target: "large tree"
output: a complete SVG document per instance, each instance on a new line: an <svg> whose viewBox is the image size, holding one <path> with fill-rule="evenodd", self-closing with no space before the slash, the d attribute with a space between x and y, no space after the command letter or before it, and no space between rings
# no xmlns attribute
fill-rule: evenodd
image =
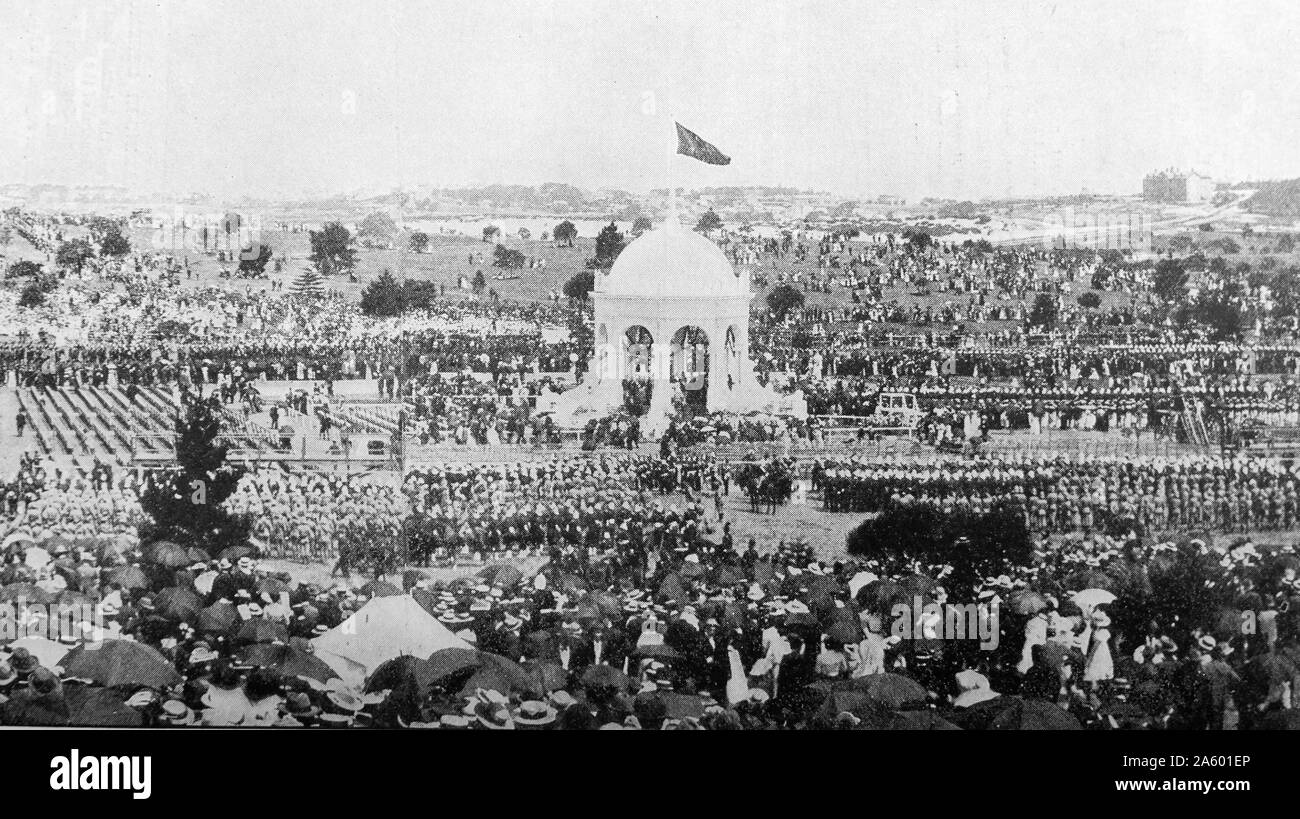
<svg viewBox="0 0 1300 819"><path fill-rule="evenodd" d="M958 601L972 594L984 578L1003 574L1032 562L1032 544L1022 510L1016 505L999 501L987 515L965 512L945 513L931 504L890 505L874 519L868 519L851 531L846 540L847 551L852 555L877 560L887 574L907 574L915 569L928 573L942 567L952 567L943 583Z"/></svg>
<svg viewBox="0 0 1300 819"><path fill-rule="evenodd" d="M405 290L388 269L386 269L363 289L360 300L360 308L365 315L379 317L391 317L399 315L406 309Z"/></svg>
<svg viewBox="0 0 1300 819"><path fill-rule="evenodd" d="M98 246L101 256L107 256L120 257L129 254L131 250L129 240L124 233L121 222L105 217L95 217L90 223L89 227L92 238Z"/></svg>
<svg viewBox="0 0 1300 819"><path fill-rule="evenodd" d="M590 293L594 287L594 273L590 270L583 270L574 274L563 286L563 294L572 301L584 302L590 297Z"/></svg>
<svg viewBox="0 0 1300 819"><path fill-rule="evenodd" d="M639 214L633 222L630 235L635 238L652 229L652 223L649 217Z"/></svg>
<svg viewBox="0 0 1300 819"><path fill-rule="evenodd" d="M615 223L611 222L598 233L596 244L596 256L587 261L587 267L594 269L607 269L611 267L626 245L625 237L618 229Z"/></svg>
<svg viewBox="0 0 1300 819"><path fill-rule="evenodd" d="M427 233L420 231L415 231L410 235L409 244L409 249L416 253L424 253L428 246L430 239Z"/></svg>
<svg viewBox="0 0 1300 819"><path fill-rule="evenodd" d="M766 301L769 309L779 321L784 319L791 311L803 308L805 301L804 294L793 286L786 284L782 284L773 288L766 296Z"/></svg>
<svg viewBox="0 0 1300 819"><path fill-rule="evenodd" d="M146 545L163 540L173 541L185 547L196 546L213 556L228 547L246 545L251 522L247 517L232 515L222 505L235 490L244 470L227 462L228 448L217 441L222 428L220 400L216 395L200 398L190 392L182 395L182 407L175 418L177 469L151 479L141 494L141 507L150 520L140 527L141 542Z"/></svg>
<svg viewBox="0 0 1300 819"><path fill-rule="evenodd" d="M564 243L567 247L573 247L578 234L576 226L571 221L565 220L556 226L553 232L553 237L556 242Z"/></svg>
<svg viewBox="0 0 1300 819"><path fill-rule="evenodd" d="M63 269L80 273L88 261L94 257L94 250L89 241L83 238L78 238L63 242L58 248L55 255L56 264Z"/></svg>
<svg viewBox="0 0 1300 819"><path fill-rule="evenodd" d="M707 212L702 215L696 223L695 230L704 234L708 234L723 227L723 222L711 207Z"/></svg>
<svg viewBox="0 0 1300 819"><path fill-rule="evenodd" d="M1028 317L1028 323L1030 327L1039 327L1049 331L1055 327L1059 312L1056 297L1046 293L1040 293L1036 298Z"/></svg>
<svg viewBox="0 0 1300 819"><path fill-rule="evenodd" d="M38 263L30 260L20 260L11 264L6 271L5 276L6 279L26 278L34 278L40 276L43 270L42 266Z"/></svg>
<svg viewBox="0 0 1300 819"><path fill-rule="evenodd" d="M1181 300L1185 294L1188 275L1183 260L1168 258L1159 261L1156 265L1153 278L1153 287L1156 294L1166 301L1176 302Z"/></svg>
<svg viewBox="0 0 1300 819"><path fill-rule="evenodd" d="M338 222L331 222L324 225L320 231L310 231L310 240L312 252L310 257L319 272L324 275L350 271L354 268L356 260L356 252L352 247L352 236L345 226Z"/></svg>

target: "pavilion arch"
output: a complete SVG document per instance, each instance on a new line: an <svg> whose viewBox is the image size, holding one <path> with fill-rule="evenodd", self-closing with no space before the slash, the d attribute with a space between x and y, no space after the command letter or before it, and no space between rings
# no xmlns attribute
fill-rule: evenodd
<svg viewBox="0 0 1300 819"><path fill-rule="evenodd" d="M701 410L707 406L710 342L707 332L698 326L684 324L673 335L670 347L670 376L672 381L680 384L684 400Z"/></svg>
<svg viewBox="0 0 1300 819"><path fill-rule="evenodd" d="M630 325L624 332L622 337L623 353L623 380L650 380L653 376L654 336L644 325Z"/></svg>
<svg viewBox="0 0 1300 819"><path fill-rule="evenodd" d="M741 381L741 347L742 329L733 324L726 327L723 352L725 365L723 369L726 379L726 386L729 391L736 389Z"/></svg>

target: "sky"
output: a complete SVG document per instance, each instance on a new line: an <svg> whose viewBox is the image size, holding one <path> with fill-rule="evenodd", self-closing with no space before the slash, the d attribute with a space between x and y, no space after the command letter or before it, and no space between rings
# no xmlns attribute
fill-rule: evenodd
<svg viewBox="0 0 1300 819"><path fill-rule="evenodd" d="M552 181L641 192L664 186L780 185L860 196L886 194L961 198L1138 192L1145 172L1168 167L1191 168L1225 181L1300 177L1296 42L1300 4L1289 2L1046 1L852 2L805 0L640 0L308 1L0 0L0 183L121 185L136 190L271 196ZM672 155L674 117L731 156L731 165L717 168Z"/></svg>

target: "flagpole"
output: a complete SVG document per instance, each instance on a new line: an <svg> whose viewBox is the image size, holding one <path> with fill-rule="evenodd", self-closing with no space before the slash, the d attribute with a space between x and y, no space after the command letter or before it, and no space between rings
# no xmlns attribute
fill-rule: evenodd
<svg viewBox="0 0 1300 819"><path fill-rule="evenodd" d="M675 164L675 158L677 151L677 143L676 120L672 112L669 112L668 117L671 127L671 138L669 142L667 173L669 189L668 212L665 222L673 226L679 224L678 218L677 195L674 176Z"/></svg>

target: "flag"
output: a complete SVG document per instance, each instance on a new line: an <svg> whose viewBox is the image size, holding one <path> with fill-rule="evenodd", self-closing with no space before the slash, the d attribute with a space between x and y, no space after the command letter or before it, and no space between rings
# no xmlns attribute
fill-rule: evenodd
<svg viewBox="0 0 1300 819"><path fill-rule="evenodd" d="M678 142L677 153L689 156L705 163L715 165L728 165L731 161L729 157L723 154L714 146L680 124L676 123Z"/></svg>

